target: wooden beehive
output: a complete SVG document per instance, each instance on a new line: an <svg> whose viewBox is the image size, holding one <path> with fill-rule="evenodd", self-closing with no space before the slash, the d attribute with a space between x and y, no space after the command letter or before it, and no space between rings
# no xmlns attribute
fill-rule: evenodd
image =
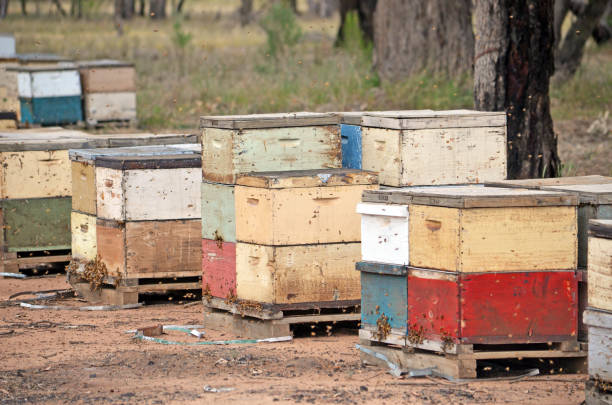
<svg viewBox="0 0 612 405"><path fill-rule="evenodd" d="M364 193L364 202L392 203L409 205L409 264L415 267L458 272L490 272L552 270L575 270L577 266L577 196L565 193L550 191L470 186L440 186L436 187L411 187L398 190L386 190L368 191Z"/></svg>
<svg viewBox="0 0 612 405"><path fill-rule="evenodd" d="M401 186L460 184L502 180L506 178L506 118L504 112L482 112L463 110L455 111L419 111L366 113L362 118L362 168L380 173L380 185Z"/></svg>
<svg viewBox="0 0 612 405"><path fill-rule="evenodd" d="M612 312L612 220L591 220L589 228L590 230L588 254L589 258L588 269L588 306L593 308Z"/></svg>
<svg viewBox="0 0 612 405"><path fill-rule="evenodd" d="M17 71L18 89L20 102L21 122L31 124L53 125L78 122L83 120L83 115L81 101L81 83L77 68L71 65L57 66L22 66L6 69L10 71Z"/></svg>
<svg viewBox="0 0 612 405"><path fill-rule="evenodd" d="M215 183L203 181L201 187L202 225L202 239L214 240L222 242L235 243L236 239L234 185Z"/></svg>
<svg viewBox="0 0 612 405"><path fill-rule="evenodd" d="M15 128L19 118L19 101L17 89L17 76L15 72L7 72L5 68L17 66L17 55L15 49L15 37L11 34L0 34L0 129L11 128Z"/></svg>
<svg viewBox="0 0 612 405"><path fill-rule="evenodd" d="M362 203L357 206L357 213L361 215L361 234L362 260L369 262L375 262L402 265L409 265L409 248L408 244L409 234L409 210L408 205L394 204L368 203Z"/></svg>
<svg viewBox="0 0 612 405"><path fill-rule="evenodd" d="M588 349L588 370L590 378L606 385L612 384L612 312L590 308L585 312L584 319L589 328Z"/></svg>
<svg viewBox="0 0 612 405"><path fill-rule="evenodd" d="M239 177L235 191L236 221L236 295L238 299L271 304L304 304L316 302L323 306L331 302L347 302L359 299L359 278L353 269L360 255L360 222L354 208L359 201L363 191L378 188L376 174L349 169L332 169L284 172L255 173Z"/></svg>
<svg viewBox="0 0 612 405"><path fill-rule="evenodd" d="M0 33L0 59L7 59L12 58L10 59L16 58L16 52L15 39L12 34Z"/></svg>
<svg viewBox="0 0 612 405"><path fill-rule="evenodd" d="M109 121L130 121L136 119L136 97L135 70L133 64L111 60L96 60L94 61L82 61L78 63L82 83L84 102L84 113L87 121L95 123Z"/></svg>
<svg viewBox="0 0 612 405"><path fill-rule="evenodd" d="M268 114L237 116L223 116L201 117L200 122L202 137L203 178L208 181L227 184L234 184L239 173L287 170L299 170L341 167L341 144L338 116L333 114L305 113L292 113L290 114Z"/></svg>

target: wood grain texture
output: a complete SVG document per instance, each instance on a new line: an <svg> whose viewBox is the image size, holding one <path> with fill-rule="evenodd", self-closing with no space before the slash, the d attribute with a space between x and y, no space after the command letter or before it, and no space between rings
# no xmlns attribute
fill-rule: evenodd
<svg viewBox="0 0 612 405"><path fill-rule="evenodd" d="M585 312L585 322L588 326L589 331L588 346L589 353L588 358L588 368L590 377L599 379L608 382L612 381L612 313L590 309Z"/></svg>
<svg viewBox="0 0 612 405"><path fill-rule="evenodd" d="M58 151L0 152L0 198L9 198L13 199L70 196L72 191L71 180L71 169L67 149Z"/></svg>
<svg viewBox="0 0 612 405"><path fill-rule="evenodd" d="M413 130L424 129L443 129L466 128L495 127L500 128L505 130L506 124L506 117L504 112L491 112L468 110L451 110L443 111L421 110L408 110L404 111L397 111L367 112L363 114L361 122L364 127L375 127L393 129L409 129Z"/></svg>
<svg viewBox="0 0 612 405"><path fill-rule="evenodd" d="M590 307L603 310L612 311L612 239L608 239L589 236L588 257L588 303Z"/></svg>
<svg viewBox="0 0 612 405"><path fill-rule="evenodd" d="M509 180L505 180L493 182L485 182L485 186L502 187L530 188L539 189L546 186L586 185L587 184L601 184L612 183L612 177L608 177L599 175L591 175L587 176L565 177L545 178L529 179Z"/></svg>
<svg viewBox="0 0 612 405"><path fill-rule="evenodd" d="M277 189L288 188L323 187L354 185L366 185L378 183L378 177L376 173L356 169L338 168L330 169L290 170L267 172L260 172L244 174L239 174L236 184L243 186Z"/></svg>
<svg viewBox="0 0 612 405"><path fill-rule="evenodd" d="M96 215L96 192L95 167L89 163L73 161L71 163L71 170L72 174L71 178L72 182L72 209L87 214Z"/></svg>
<svg viewBox="0 0 612 405"><path fill-rule="evenodd" d="M126 252L125 247L126 241L125 224L105 220L98 218L96 221L96 235L98 254L102 263L106 266L109 276L125 277L126 259Z"/></svg>
<svg viewBox="0 0 612 405"><path fill-rule="evenodd" d="M224 299L231 295L236 295L236 243L224 242L206 239L202 239L202 285L204 294L208 291L212 296Z"/></svg>
<svg viewBox="0 0 612 405"><path fill-rule="evenodd" d="M136 93L132 92L121 92L107 93L92 93L84 95L84 115L86 120L101 121L128 120L135 120L137 116L136 103Z"/></svg>
<svg viewBox="0 0 612 405"><path fill-rule="evenodd" d="M574 194L578 196L581 203L598 205L603 204L612 204L612 181L601 184L580 184L556 186L544 186L540 189L545 190L560 191Z"/></svg>
<svg viewBox="0 0 612 405"><path fill-rule="evenodd" d="M230 184L235 184L239 173L330 168L341 168L341 142L338 126L319 126L317 127L277 128L234 131L230 130L211 128L204 128L202 134L202 165L203 177L208 181Z"/></svg>
<svg viewBox="0 0 612 405"><path fill-rule="evenodd" d="M374 204L362 203L357 206L357 211L361 216L361 238L362 260L366 261L405 265L409 264L409 217L408 206L404 205L380 204Z"/></svg>
<svg viewBox="0 0 612 405"><path fill-rule="evenodd" d="M213 116L200 116L200 128L233 129L249 129L280 128L305 127L329 125L336 125L340 123L340 119L339 115L332 113L295 112L291 113L282 113L239 115Z"/></svg>
<svg viewBox="0 0 612 405"><path fill-rule="evenodd" d="M126 238L125 248L127 260L124 274L126 278L141 277L163 277L163 274L184 273L191 272L195 276L200 276L202 269L201 220L195 220L151 221L127 222L125 226Z"/></svg>
<svg viewBox="0 0 612 405"><path fill-rule="evenodd" d="M59 198L17 199L7 200L1 200L0 204L3 212L3 227L5 248L10 252L36 251L62 249L70 249L71 242L70 233L70 197L61 197Z"/></svg>
<svg viewBox="0 0 612 405"><path fill-rule="evenodd" d="M612 239L612 206L598 206L598 219L593 219L589 221L588 228L589 234L593 236L608 239Z"/></svg>
<svg viewBox="0 0 612 405"><path fill-rule="evenodd" d="M287 304L305 302L316 302L360 299L359 273L355 271L355 263L359 260L360 252L359 243L351 243L274 247L241 243L236 244L236 271L237 297L241 299L274 304Z"/></svg>
<svg viewBox="0 0 612 405"><path fill-rule="evenodd" d="M269 245L291 245L317 243L353 242L360 241L360 217L355 211L363 190L374 188L378 185L358 185L356 186L341 186L283 189L270 189L236 186L235 191L236 217L236 235L238 241Z"/></svg>
<svg viewBox="0 0 612 405"><path fill-rule="evenodd" d="M399 131L381 128L362 127L362 169L371 171L378 172L379 176L379 183L382 185L399 185L402 173L401 150L401 135Z"/></svg>
<svg viewBox="0 0 612 405"><path fill-rule="evenodd" d="M216 183L202 182L201 189L202 225L202 239L219 239L222 241L236 243L235 209L234 192L234 185L229 185Z"/></svg>
<svg viewBox="0 0 612 405"><path fill-rule="evenodd" d="M136 92L135 79L135 69L129 66L113 67L93 67L80 67L79 71L81 77L83 92L87 93Z"/></svg>
<svg viewBox="0 0 612 405"><path fill-rule="evenodd" d="M77 260L88 261L94 260L97 254L97 250L96 219L95 215L90 215L73 211L71 214L71 225L72 247L72 257Z"/></svg>
<svg viewBox="0 0 612 405"><path fill-rule="evenodd" d="M124 178L122 171L103 167L96 167L95 172L96 196L96 211L99 218L112 219L121 219L125 218L125 199L123 182Z"/></svg>

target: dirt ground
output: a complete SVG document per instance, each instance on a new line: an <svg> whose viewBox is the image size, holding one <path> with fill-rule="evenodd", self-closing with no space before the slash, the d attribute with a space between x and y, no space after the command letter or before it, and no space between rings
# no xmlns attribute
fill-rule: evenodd
<svg viewBox="0 0 612 405"><path fill-rule="evenodd" d="M555 130L558 135L558 151L563 165L562 176L586 175L597 174L608 176L612 176L612 120L608 119L606 124L597 132L588 133L588 130L594 120L563 120L555 121Z"/></svg>
<svg viewBox="0 0 612 405"><path fill-rule="evenodd" d="M362 365L355 345L358 341L355 331L343 329L338 334L311 337L309 333L290 342L216 346L172 346L134 340L127 330L159 324L201 324L203 320L201 303L186 307L175 303L146 306L132 310L105 312L30 309L5 304L10 295L23 291L37 291L68 288L63 275L57 277L20 280L0 279L0 379L0 404L43 403L139 403L143 404L230 403L381 403L469 404L476 403L580 404L584 397L585 375L560 375L531 377L517 381L488 381L458 384L434 378L397 379L378 367ZM198 339L180 332L169 332L164 339L191 342ZM230 339L236 336L204 328L208 340ZM51 303L74 306L86 305L74 297ZM218 389L227 388L232 390L214 393L205 391L206 386Z"/></svg>

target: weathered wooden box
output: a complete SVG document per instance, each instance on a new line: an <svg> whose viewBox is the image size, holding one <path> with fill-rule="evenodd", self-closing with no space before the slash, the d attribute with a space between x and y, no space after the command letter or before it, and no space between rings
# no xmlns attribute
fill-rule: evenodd
<svg viewBox="0 0 612 405"><path fill-rule="evenodd" d="M591 308L585 310L584 321L588 326L589 331L588 338L588 369L590 377L600 381L601 382L612 383L612 312Z"/></svg>
<svg viewBox="0 0 612 405"><path fill-rule="evenodd" d="M455 111L422 111L367 113L362 116L362 168L380 173L380 185L399 186L431 185L477 183L506 179L506 118L503 112L480 112L464 110Z"/></svg>
<svg viewBox="0 0 612 405"><path fill-rule="evenodd" d="M95 177L96 185L96 210L98 218L120 221L131 221L185 219L197 218L201 223L201 210L200 185L202 180L200 171L201 159L200 154L178 154L159 156L101 156L96 159ZM198 235L201 236L201 228L198 228Z"/></svg>
<svg viewBox="0 0 612 405"><path fill-rule="evenodd" d="M362 169L362 151L361 128L361 120L362 112L345 112L339 113L340 117L340 130L342 146L342 168Z"/></svg>
<svg viewBox="0 0 612 405"><path fill-rule="evenodd" d="M612 312L612 220L591 220L589 227L589 242L588 253L589 257L588 262L588 306L592 308L604 310Z"/></svg>
<svg viewBox="0 0 612 405"><path fill-rule="evenodd" d="M571 194L549 191L471 186L439 186L435 187L412 187L395 190L364 191L363 202L391 203L409 205L409 263L414 267L463 272L495 272L549 270L575 270L577 265L577 197Z"/></svg>
<svg viewBox="0 0 612 405"><path fill-rule="evenodd" d="M361 234L362 260L366 261L402 265L409 265L409 205L393 204L367 203L360 203L357 207L357 213L361 215Z"/></svg>
<svg viewBox="0 0 612 405"><path fill-rule="evenodd" d="M236 296L236 243L217 240L202 239L202 281L203 295L221 298L226 298Z"/></svg>
<svg viewBox="0 0 612 405"><path fill-rule="evenodd" d="M236 235L238 241L270 246L311 244L319 243L357 242L361 240L359 215L355 211L355 207L360 200L363 191L378 188L376 174L352 169L330 169L328 170L315 170L253 173L240 176L235 191L236 223Z"/></svg>
<svg viewBox="0 0 612 405"><path fill-rule="evenodd" d="M0 33L0 59L16 58L16 51L15 40L14 35L5 33Z"/></svg>
<svg viewBox="0 0 612 405"><path fill-rule="evenodd" d="M464 273L402 267L375 263L362 263L356 267L362 272L362 311L366 311L362 321L362 337L399 344L405 339L405 345L424 349L452 352L456 344L506 344L575 341L577 333L577 277L575 271L555 271ZM399 291L398 284L406 288L406 293Z"/></svg>
<svg viewBox="0 0 612 405"><path fill-rule="evenodd" d="M235 243L236 239L235 210L234 192L235 186L230 184L223 184L204 181L201 186L202 226L202 239L217 240L217 241Z"/></svg>
<svg viewBox="0 0 612 405"><path fill-rule="evenodd" d="M297 170L331 168L339 168L342 164L341 141L339 127L339 116L332 114L304 113L293 113L289 114L268 114L237 116L223 116L201 117L203 176L206 181L228 184L234 184L239 173L287 170Z"/></svg>
<svg viewBox="0 0 612 405"><path fill-rule="evenodd" d="M7 69L17 71L18 91L20 100L21 122L32 124L53 125L78 122L83 120L83 114L81 100L81 83L77 69L73 66L21 66Z"/></svg>

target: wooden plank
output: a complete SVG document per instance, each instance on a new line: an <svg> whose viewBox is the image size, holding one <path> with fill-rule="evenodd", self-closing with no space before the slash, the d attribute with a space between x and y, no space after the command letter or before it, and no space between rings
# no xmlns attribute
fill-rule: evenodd
<svg viewBox="0 0 612 405"><path fill-rule="evenodd" d="M90 215L74 211L71 214L72 255L76 260L89 261L95 260L97 253L96 218L95 215Z"/></svg>
<svg viewBox="0 0 612 405"><path fill-rule="evenodd" d="M203 177L209 181L230 184L235 184L239 173L294 170L302 170L341 167L341 143L338 125L309 127L257 129L236 131L212 128L205 128L202 133L202 162Z"/></svg>
<svg viewBox="0 0 612 405"><path fill-rule="evenodd" d="M105 121L126 120L135 120L137 116L136 103L136 92L107 92L103 93L99 93L90 93L84 95L84 111L85 119L101 122Z"/></svg>
<svg viewBox="0 0 612 405"><path fill-rule="evenodd" d="M103 167L96 167L95 172L96 192L97 196L96 201L96 210L98 217L108 219L124 219L126 214L125 209L124 178L124 174L121 170L117 170Z"/></svg>
<svg viewBox="0 0 612 405"><path fill-rule="evenodd" d="M594 219L589 221L589 231L592 236L602 238L608 239L612 239L612 219L602 219L596 220Z"/></svg>
<svg viewBox="0 0 612 405"><path fill-rule="evenodd" d="M144 133L144 134L129 134L106 134L103 136L105 141L108 142L102 147L128 147L150 145L192 144L195 143L200 143L200 136L195 134L178 134L174 133L166 134L161 133L157 134Z"/></svg>
<svg viewBox="0 0 612 405"><path fill-rule="evenodd" d="M286 324L281 324L274 320L261 320L248 317L244 317L240 315L233 315L226 312L214 310L204 307L204 322L208 328L224 332L231 331L231 333L239 337L259 339L291 335L290 325Z"/></svg>
<svg viewBox="0 0 612 405"><path fill-rule="evenodd" d="M109 275L121 278L126 278L126 254L125 245L126 241L125 228L125 224L102 220L98 218L97 220L96 233L98 252L100 259L107 269Z"/></svg>
<svg viewBox="0 0 612 405"><path fill-rule="evenodd" d="M74 96L35 98L28 99L24 98L20 98L21 123L26 124L55 125L74 124L83 120L83 114L81 100L81 95Z"/></svg>
<svg viewBox="0 0 612 405"><path fill-rule="evenodd" d="M175 153L177 154L141 155L127 155L129 156L118 155L98 156L95 163L97 167L103 167L120 170L135 170L158 169L197 168L201 168L201 159L199 154Z"/></svg>
<svg viewBox="0 0 612 405"><path fill-rule="evenodd" d="M357 211L361 216L361 238L362 260L375 262L405 265L409 264L409 247L408 243L409 225L408 205L376 204L372 204L362 203L357 205Z"/></svg>
<svg viewBox="0 0 612 405"><path fill-rule="evenodd" d="M585 313L585 321L589 328L588 337L588 342L589 360L588 365L589 375L593 378L609 382L612 381L612 313L593 310L587 310Z"/></svg>
<svg viewBox="0 0 612 405"><path fill-rule="evenodd" d="M105 146L107 141L102 137L96 137L80 131L68 130L58 127L45 127L43 128L37 128L13 130L5 130L0 133L0 152L50 151L67 150L73 148L88 148Z"/></svg>
<svg viewBox="0 0 612 405"><path fill-rule="evenodd" d="M5 245L7 250L15 252L45 250L70 249L71 242L70 231L70 207L71 203L69 197L61 198L21 199L5 200L1 201L3 212Z"/></svg>
<svg viewBox="0 0 612 405"><path fill-rule="evenodd" d="M304 302L318 302L360 299L359 274L353 269L360 256L360 243L347 243L278 247L265 246L242 243L236 245L236 269L237 297L241 299L274 304L288 304Z"/></svg>
<svg viewBox="0 0 612 405"><path fill-rule="evenodd" d="M225 298L236 294L236 243L202 239L202 279L203 295L209 295L214 297Z"/></svg>
<svg viewBox="0 0 612 405"><path fill-rule="evenodd" d="M81 77L82 85L84 93L100 93L123 92L136 92L135 79L135 70L133 66L117 65L113 66L111 65L85 66L79 63L79 70Z"/></svg>
<svg viewBox="0 0 612 405"><path fill-rule="evenodd" d="M203 181L201 187L202 238L234 243L236 242L235 208L234 189L234 185L229 185Z"/></svg>
<svg viewBox="0 0 612 405"><path fill-rule="evenodd" d="M460 219L461 223L461 243L459 249L461 260L458 270L464 272L498 271L551 270L577 269L577 215L575 206L567 207L545 207L483 208L462 210ZM443 270L456 270L446 268Z"/></svg>
<svg viewBox="0 0 612 405"><path fill-rule="evenodd" d="M505 180L490 182L485 182L485 186L502 187L531 188L539 189L545 186L561 186L574 185L601 184L612 183L612 177L608 177L599 175L591 175L587 176L565 177L543 178L529 179L509 180Z"/></svg>
<svg viewBox="0 0 612 405"><path fill-rule="evenodd" d="M598 207L590 204L580 204L577 212L578 216L578 268L586 268L588 264L588 249L589 227L589 222L590 220L598 217ZM611 219L612 217L612 211L611 213Z"/></svg>
<svg viewBox="0 0 612 405"><path fill-rule="evenodd" d="M375 274L379 274L395 276L405 276L409 270L406 266L383 263L360 261L356 263L356 270Z"/></svg>
<svg viewBox="0 0 612 405"><path fill-rule="evenodd" d="M45 265L51 263L65 262L69 262L72 256L69 254L64 255L57 255L43 256L29 257L13 258L6 260L6 264L17 264L19 268L28 268L35 267L41 265Z"/></svg>
<svg viewBox="0 0 612 405"><path fill-rule="evenodd" d="M152 145L135 146L89 149L73 149L69 150L69 157L71 161L85 162L93 165L99 157L106 156L144 156L175 155L181 154L196 155L201 155L201 144L188 144Z"/></svg>
<svg viewBox="0 0 612 405"><path fill-rule="evenodd" d="M362 151L361 128L358 123L351 125L344 123L340 126L342 146L342 167L347 168L358 169L362 169ZM360 116L356 118L360 121ZM343 121L347 118L343 117Z"/></svg>
<svg viewBox="0 0 612 405"><path fill-rule="evenodd" d="M362 169L379 173L379 183L386 185L400 185L403 168L403 163L400 158L401 154L401 135L400 131L387 129L363 127L362 130Z"/></svg>
<svg viewBox="0 0 612 405"><path fill-rule="evenodd" d="M376 173L353 169L338 168L334 169L291 170L268 172L259 172L239 175L236 184L244 186L275 189L290 188L324 187L354 185L363 185L378 184L378 179Z"/></svg>
<svg viewBox="0 0 612 405"><path fill-rule="evenodd" d="M277 323L284 324L295 324L327 322L357 321L359 321L361 317L359 313L343 313L339 314L330 314L310 315L285 316Z"/></svg>
<svg viewBox="0 0 612 405"><path fill-rule="evenodd" d="M87 214L96 215L96 192L95 167L91 164L85 162L71 161L72 197L72 209Z"/></svg>
<svg viewBox="0 0 612 405"><path fill-rule="evenodd" d="M506 127L506 117L504 112L488 112L465 110L433 111L431 110L419 110L409 111L405 111L365 112L362 118L362 126L369 127L375 127L393 129L433 129L466 128L491 127Z"/></svg>
<svg viewBox="0 0 612 405"><path fill-rule="evenodd" d="M369 326L376 329L379 321L384 315L390 328L403 332L406 336L408 319L407 290L407 275L399 276L383 274L377 274L366 272L361 272L361 312L362 328Z"/></svg>
<svg viewBox="0 0 612 405"><path fill-rule="evenodd" d="M1 185L0 192L0 198L11 199L54 197L70 196L72 192L71 179L71 168L67 150L49 151L7 152L0 152L0 181Z"/></svg>
<svg viewBox="0 0 612 405"><path fill-rule="evenodd" d="M118 287L118 291L122 293L132 293L136 292L140 293L149 292L162 292L182 290L200 290L202 286L201 282L179 282L177 283L170 283L148 284L135 286L125 287Z"/></svg>
<svg viewBox="0 0 612 405"><path fill-rule="evenodd" d="M558 186L543 186L541 190L560 191L570 193L577 195L581 203L588 204L612 204L612 181L601 184L582 184Z"/></svg>
<svg viewBox="0 0 612 405"><path fill-rule="evenodd" d="M364 341L359 343L363 345L366 341L369 346L374 346L379 345L382 343L386 344L395 345L402 347L406 346L406 334L405 327L403 331L393 331L386 336L382 340L375 329L376 328L369 328L369 325L365 325L364 326L362 322L362 327L359 331L359 338Z"/></svg>
<svg viewBox="0 0 612 405"><path fill-rule="evenodd" d="M335 125L340 123L340 119L338 115L330 113L295 112L295 113L261 114L246 115L206 116L200 116L200 128L241 129L283 128L292 127L301 127L331 125Z"/></svg>
<svg viewBox="0 0 612 405"><path fill-rule="evenodd" d="M607 239L596 237L589 237L589 244L588 269L588 303L590 307L605 310L612 311L612 239Z"/></svg>
<svg viewBox="0 0 612 405"><path fill-rule="evenodd" d="M125 226L126 232L125 240L126 260L126 278L146 277L147 273L168 273L182 271L182 272L191 271L196 276L200 276L202 271L201 222L197 220L148 221L136 222L127 222Z"/></svg>
<svg viewBox="0 0 612 405"><path fill-rule="evenodd" d="M377 185L340 186L284 189L270 189L236 186L235 191L236 217L236 233L238 241L270 245L295 245L299 244L349 242L360 241L360 217L355 211L355 207L360 200L363 189L376 189Z"/></svg>

